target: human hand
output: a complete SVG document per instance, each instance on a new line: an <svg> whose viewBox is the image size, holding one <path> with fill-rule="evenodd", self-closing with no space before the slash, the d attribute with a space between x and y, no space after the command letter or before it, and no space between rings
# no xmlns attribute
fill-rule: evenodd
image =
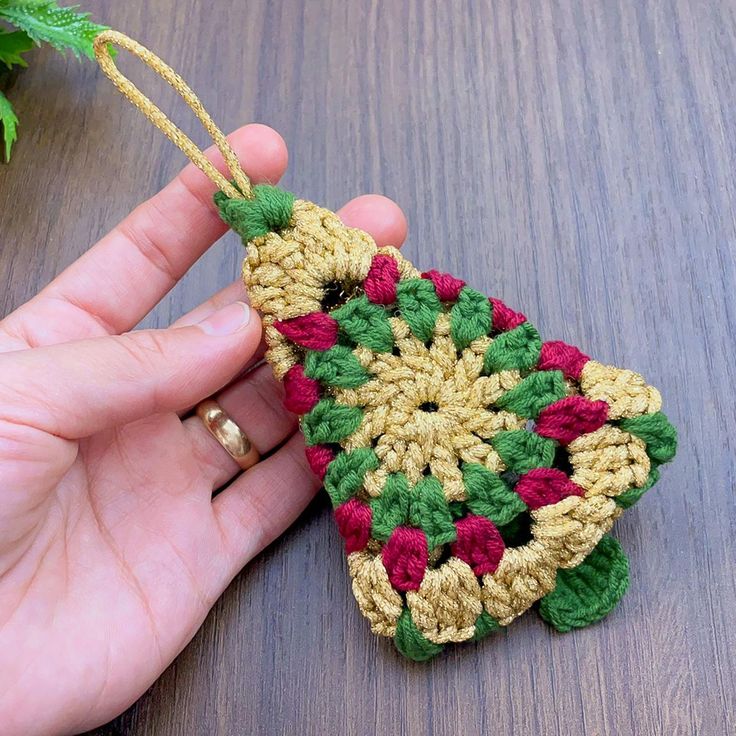
<svg viewBox="0 0 736 736"><path fill-rule="evenodd" d="M281 408L280 388L267 365L257 365L262 354L260 320L241 302L247 298L239 280L164 330L130 331L225 230L211 202L213 191L208 179L190 164L169 186L141 206L34 298L0 322L0 723L4 736L80 732L113 718L143 693L191 639L217 598L241 568L292 523L318 488L305 460L295 418ZM261 455L276 451L230 483L240 469L195 416L185 416L196 403L212 394L247 434ZM281 136L264 126L250 124L229 137L252 180L276 182L286 169L287 155ZM379 245L401 245L406 234L406 221L397 206L383 197L368 196L355 199L338 212L346 224L371 232ZM219 154L207 154L224 171Z"/></svg>

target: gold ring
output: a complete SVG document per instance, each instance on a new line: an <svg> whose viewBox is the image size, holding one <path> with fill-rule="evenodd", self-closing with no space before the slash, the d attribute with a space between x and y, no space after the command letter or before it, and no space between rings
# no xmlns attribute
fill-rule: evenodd
<svg viewBox="0 0 736 736"><path fill-rule="evenodd" d="M243 470L247 470L258 462L260 457L257 451L241 428L229 416L215 400L207 399L199 404L196 409L196 413L208 431L228 453Z"/></svg>

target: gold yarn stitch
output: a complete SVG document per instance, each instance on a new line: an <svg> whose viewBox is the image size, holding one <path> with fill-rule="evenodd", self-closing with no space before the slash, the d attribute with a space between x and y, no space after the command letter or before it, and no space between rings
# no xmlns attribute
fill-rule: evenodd
<svg viewBox="0 0 736 736"><path fill-rule="evenodd" d="M254 240L248 245L243 267L243 276L252 303L262 314L269 348L266 356L279 380L289 369L301 360L301 352L272 326L276 319L287 319L320 310L324 284L335 281L359 284L364 280L377 249L373 239L363 231L345 226L336 214L307 201L298 200L294 202L292 224L279 233L271 232ZM404 267L405 271L419 273L412 267Z"/></svg>
<svg viewBox="0 0 736 736"><path fill-rule="evenodd" d="M661 396L657 389L647 384L642 375L627 369L622 369L602 364L594 360L589 360L583 368L580 382L583 395L592 400L602 400L609 404L609 420L628 418L659 411L662 403Z"/></svg>
<svg viewBox="0 0 736 736"><path fill-rule="evenodd" d="M374 448L382 467L370 473L365 483L369 495L378 496L388 473L404 473L412 486L420 481L426 468L441 482L448 501L462 501L467 497L457 461L480 463L496 473L506 469L497 453L487 441L500 431L523 428L526 420L510 412L489 407L521 381L519 371L505 371L489 376L482 376L483 356L492 339L484 338L474 341L458 358L455 345L449 333L449 315L443 313L438 319L430 348L411 334L405 321L391 319L399 355L375 352L362 346L354 351L361 363L374 378L356 389L341 389L333 392L338 403L363 408L363 420L359 428L344 443L345 450L350 450L376 443ZM418 408L425 403L436 404L436 412L424 412Z"/></svg>
<svg viewBox="0 0 736 736"><path fill-rule="evenodd" d="M356 347L355 356L375 378L355 390L332 390L336 401L363 409L362 425L341 444L346 450L374 445L381 466L366 475L360 496L379 496L389 472L404 472L412 485L419 481L427 468L441 481L447 501L466 500L459 462L480 463L497 473L506 469L500 457L487 441L500 431L524 428L528 419L491 407L506 392L518 385L522 377L516 370L481 376L484 355L493 338L479 337L458 356L450 331L450 317L445 313L438 317L430 348L413 336L404 320L390 319L400 357ZM573 441L567 448L573 471L571 479L585 490L584 497L572 496L530 512L532 540L523 546L506 549L496 570L478 580L468 564L454 556L442 563L443 548L433 550L419 589L406 592L405 599L415 626L431 643L440 644L472 638L483 607L500 625L506 625L555 587L557 569L576 567L591 552L622 511L611 497L646 483L651 468L644 441L609 423ZM362 283L377 252L393 257L402 279L417 278L422 274L394 248L378 249L369 234L344 226L337 215L308 201L296 200L289 228L254 239L249 245L242 272L253 306L263 313L269 360L279 380L304 354L275 330L273 322L321 310L325 284L335 280L348 291ZM106 30L95 39L94 52L101 67L117 88L161 130L230 198L253 197L252 187L229 143L184 80L152 52L121 33ZM169 118L116 69L108 45L119 45L138 57L177 91L211 135L237 184L235 188ZM637 373L589 360L583 368L580 383L566 379L566 393L608 403L609 422L660 411L661 394ZM381 543L371 538L363 551L349 554L348 563L355 599L376 634L394 637L405 600L392 586L381 558ZM426 414L419 406L436 403L437 411Z"/></svg>
<svg viewBox="0 0 736 736"><path fill-rule="evenodd" d="M393 638L398 620L403 608L403 600L391 584L380 556L363 551L353 553L348 556L348 566L352 581L353 593L361 612L370 622L373 633Z"/></svg>
<svg viewBox="0 0 736 736"><path fill-rule="evenodd" d="M505 469L500 457L484 439L504 429L523 429L528 419L489 407L522 379L515 370L482 377L482 359L492 337L482 337L472 343L459 357L450 334L449 316L445 313L438 316L430 348L412 335L404 320L390 319L399 356L358 346L354 352L361 364L376 377L357 389L332 389L337 402L363 408L364 417L359 429L342 443L346 450L369 446L374 438L381 467L366 474L362 495L379 496L389 472L404 472L411 483L417 483L426 467L442 482L447 501L464 500L466 495L458 460L481 463L497 473ZM578 566L611 527L622 511L607 495L619 494L626 479L640 485L649 468L642 441L608 424L595 433L581 437L569 446L571 461L591 498L571 497L531 512L533 538L527 545L506 549L496 572L484 576L476 588L450 559L425 573L426 586L405 595L417 627L432 642L470 639L476 630L469 617L480 605L502 625L507 625L555 587L557 569ZM303 358L301 352L272 327L273 321L321 310L322 285L332 280L358 284L365 278L373 256L380 251L395 259L403 278L416 278L421 274L393 248L377 249L369 235L344 226L334 214L309 202L297 201L291 226L278 234L272 232L250 243L243 273L254 305L263 312L270 346L268 357L278 378ZM358 606L376 634L394 637L403 599L391 586L377 545L349 555L349 569ZM583 393L616 403L616 412L627 415L641 409L656 410L658 394L636 374L597 364L586 375ZM587 452L597 443L602 446L604 460L598 463ZM424 402L435 402L441 410L427 414L416 410ZM567 381L568 394L580 393L581 386Z"/></svg>
<svg viewBox="0 0 736 736"><path fill-rule="evenodd" d="M614 426L607 424L594 432L579 437L568 446L569 459L574 471L570 479L585 490L587 496L602 494L609 496L619 495L631 487L641 487L646 483L650 469L650 462L643 440Z"/></svg>
<svg viewBox="0 0 736 736"><path fill-rule="evenodd" d="M454 557L449 559L439 569L428 569L418 591L407 591L406 600L414 623L427 639L436 644L465 641L475 635L475 623L482 612L481 588L475 575L469 565L460 559Z"/></svg>

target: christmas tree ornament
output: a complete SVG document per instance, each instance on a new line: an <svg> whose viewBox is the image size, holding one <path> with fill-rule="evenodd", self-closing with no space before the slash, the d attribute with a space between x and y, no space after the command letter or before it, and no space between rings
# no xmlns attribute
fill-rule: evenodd
<svg viewBox="0 0 736 736"><path fill-rule="evenodd" d="M449 643L476 640L507 625L534 605L553 627L564 632L599 620L611 611L628 587L628 562L618 542L607 535L615 520L659 480L659 466L674 458L677 433L661 411L661 395L637 373L596 362L575 347L559 341L544 341L524 315L449 275L432 270L420 271L392 247L378 248L369 234L344 225L335 213L269 185L251 185L227 141L185 82L151 52L119 32L105 31L95 41L96 58L111 81L218 186L215 202L222 218L242 239L247 251L242 274L252 303L262 316L268 346L267 359L285 389L285 408L299 415L309 463L332 500L338 529L344 540L354 595L374 634L392 638L402 654L414 660L427 660ZM209 132L226 161L233 181L227 180L162 112L117 70L110 53L112 44L128 50L154 70L180 94Z"/></svg>

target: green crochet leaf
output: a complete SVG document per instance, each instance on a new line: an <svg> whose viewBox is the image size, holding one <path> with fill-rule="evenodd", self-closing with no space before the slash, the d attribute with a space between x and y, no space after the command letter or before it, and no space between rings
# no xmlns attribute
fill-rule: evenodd
<svg viewBox="0 0 736 736"><path fill-rule="evenodd" d="M496 402L497 406L512 412L522 417L536 418L541 411L546 407L565 396L566 390L562 371L539 371L531 374L525 378L516 386L501 396Z"/></svg>
<svg viewBox="0 0 736 736"><path fill-rule="evenodd" d="M521 475L537 467L551 467L555 457L556 443L535 433L524 430L512 430L498 433L491 439L491 443L509 469Z"/></svg>
<svg viewBox="0 0 736 736"><path fill-rule="evenodd" d="M343 388L356 388L369 380L371 376L361 364L351 349L342 345L336 345L325 351L309 351L306 356L304 364L305 373L308 377L322 382L328 385Z"/></svg>
<svg viewBox="0 0 736 736"><path fill-rule="evenodd" d="M397 288L397 299L403 320L408 324L412 332L418 339L426 342L432 338L437 318L443 307L437 295L433 284L429 279L418 279L407 279L399 282Z"/></svg>
<svg viewBox="0 0 736 736"><path fill-rule="evenodd" d="M351 498L362 488L365 476L368 471L377 469L379 465L379 460L371 448L361 448L348 452L342 452L331 462L325 475L324 486L332 501L333 506L337 507Z"/></svg>
<svg viewBox="0 0 736 736"><path fill-rule="evenodd" d="M450 314L450 328L451 336L458 350L464 350L473 340L486 335L491 331L492 317L491 304L485 295L467 286L460 291L458 299L451 309Z"/></svg>
<svg viewBox="0 0 736 736"><path fill-rule="evenodd" d="M409 520L411 525L422 529L427 537L429 548L432 549L437 546L453 542L456 538L456 531L450 511L440 481L432 476L428 476L416 484L410 495Z"/></svg>
<svg viewBox="0 0 736 736"><path fill-rule="evenodd" d="M406 607L398 619L394 642L397 648L402 655L415 661L425 661L432 658L442 651L443 647L428 640L417 628L412 619L410 610Z"/></svg>
<svg viewBox="0 0 736 736"><path fill-rule="evenodd" d="M408 481L403 473L392 473L386 480L380 496L371 500L372 522L372 534L375 539L386 542L396 527L407 523L409 514L409 506L410 494Z"/></svg>
<svg viewBox="0 0 736 736"><path fill-rule="evenodd" d="M510 370L528 371L535 367L539 359L542 342L536 329L527 321L517 327L496 337L486 351L484 358L484 372L489 375L495 372Z"/></svg>
<svg viewBox="0 0 736 736"><path fill-rule="evenodd" d="M540 615L560 632L565 632L592 624L602 619L614 608L625 592L629 583L629 570L628 561L618 542L610 536L604 536L595 548L581 564L569 570L558 570L556 588L541 599L539 609Z"/></svg>
<svg viewBox="0 0 736 736"><path fill-rule="evenodd" d="M371 303L365 295L361 295L350 300L340 307L334 310L331 315L338 323L341 330L354 343L362 345L379 352L390 352L394 343L393 334L386 311L383 307Z"/></svg>
<svg viewBox="0 0 736 736"><path fill-rule="evenodd" d="M472 638L476 641L480 640L488 635L497 631L501 628L500 624L484 610L475 622L475 633Z"/></svg>
<svg viewBox="0 0 736 736"><path fill-rule="evenodd" d="M621 420L620 427L624 430L642 439L646 444L646 451L653 463L660 464L668 462L674 457L677 447L677 432L662 412L658 412Z"/></svg>
<svg viewBox="0 0 736 736"><path fill-rule="evenodd" d="M215 203L219 209L222 219L239 235L245 244L270 232L277 232L289 226L293 213L294 195L278 187L263 184L253 186L253 198L230 198L222 192L217 192L214 196Z"/></svg>
<svg viewBox="0 0 736 736"><path fill-rule="evenodd" d="M521 499L499 475L476 463L465 463L462 468L463 480L467 493L468 498L466 505L473 513L488 518L497 526L503 526L512 521L518 514L522 513L528 508Z"/></svg>
<svg viewBox="0 0 736 736"><path fill-rule="evenodd" d="M363 413L360 408L347 406L337 403L331 399L322 399L317 404L302 420L302 429L307 445L338 443L356 430L362 421Z"/></svg>

